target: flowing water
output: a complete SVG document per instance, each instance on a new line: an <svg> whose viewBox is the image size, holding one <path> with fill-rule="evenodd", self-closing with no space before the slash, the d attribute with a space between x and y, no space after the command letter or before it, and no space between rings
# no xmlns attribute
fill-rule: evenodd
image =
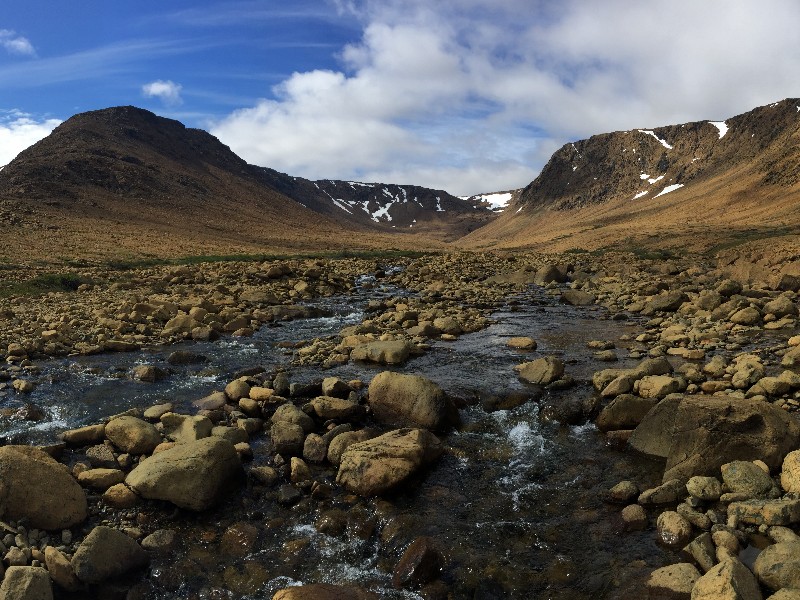
<svg viewBox="0 0 800 600"><path fill-rule="evenodd" d="M442 438L449 449L436 465L398 495L382 500L362 500L334 488L331 497L313 500L307 495L291 507L276 503L277 490L248 483L218 509L200 515L143 508L136 524L148 531L163 525L180 531L181 549L167 557L155 558L146 576L147 588L158 598L266 598L285 585L316 582L355 583L378 592L382 598L421 598L417 593L392 589L391 570L408 542L424 534L435 537L447 561L442 578L455 598L639 598L643 578L653 569L675 559L655 544L653 532L622 533L617 508L601 502L601 493L622 479L631 479L648 488L660 479L659 465L610 447L592 424L562 425L546 417L562 405L585 406L596 399L589 382L592 372L603 367L585 345L590 339L617 340L632 329L629 323L610 320L602 307L577 308L558 304L553 297L533 289L515 298L492 315L493 325L452 342L436 341L428 352L395 370L428 376L461 402L462 427ZM130 380L129 371L138 364L162 364L174 347L132 353L62 359L41 363L40 385L28 399L46 411L48 417L37 424L4 420L0 434L12 441L43 443L54 440L59 432L137 406L142 408L168 400L187 410L191 401L225 385L238 370L260 365L268 370L290 365L291 354L277 344L333 335L346 325L361 322L368 299L398 294L398 289L365 280L355 295L316 302L329 316L283 323L261 329L254 337L185 346L209 358L203 365L174 367L166 380L147 384ZM518 363L546 354L560 354L577 385L567 390L542 392L517 380L512 369ZM367 381L385 367L351 364L324 371L311 367L291 367L292 381L309 381L330 375ZM538 340L538 351L526 354L506 347L508 337L525 335ZM315 526L321 517L341 525L321 534ZM265 441L253 441L256 464L263 462ZM315 479L332 482L334 473L313 466ZM488 411L485 407L515 397L508 410ZM0 400L0 407L15 407L20 401L12 396ZM622 346L618 366L634 365Z"/></svg>

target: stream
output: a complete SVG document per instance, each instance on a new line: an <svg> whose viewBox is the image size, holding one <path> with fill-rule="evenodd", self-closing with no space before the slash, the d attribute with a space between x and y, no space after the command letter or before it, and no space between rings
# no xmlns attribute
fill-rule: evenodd
<svg viewBox="0 0 800 600"><path fill-rule="evenodd" d="M619 337L632 332L636 323L612 320L603 307L567 307L539 288L530 288L493 313L490 327L451 342L434 341L428 353L392 370L427 376L460 402L462 426L442 438L449 451L425 475L396 495L383 499L359 499L336 488L330 497L319 501L307 495L291 507L276 503L276 490L249 483L215 510L200 514L142 508L136 522L148 531L165 526L179 531L180 549L168 557L155 557L144 579L149 598L268 598L283 586L314 582L355 583L389 599L436 598L435 588L424 595L392 588L391 571L406 545L419 536L433 536L447 560L441 577L453 598L477 599L526 598L631 598L642 594L644 578L655 568L674 561L672 553L656 545L653 532L622 533L618 507L602 503L601 493L625 478L647 488L660 481L661 465L609 446L593 424L564 425L546 417L551 408L568 403L591 403L595 397L590 381L593 372L608 366L627 367L637 363ZM46 411L46 418L36 423L5 419L0 423L0 435L10 443L52 444L62 430L92 423L125 410L171 401L178 411L190 411L191 402L221 388L240 371L259 365L268 371L286 367L292 381L309 382L328 376L367 381L387 367L357 363L329 369L291 365L292 352L278 344L334 335L344 327L362 321L368 300L399 295L399 289L364 278L355 294L313 301L328 316L284 322L260 330L252 337L156 348L133 353L64 358L37 363L39 387L25 399ZM517 379L512 366L548 354L560 355L577 384L566 390L541 392ZM139 364L154 364L170 370L170 376L154 384L131 380L129 371ZM615 341L620 361L610 365L596 361L586 343L591 340ZM180 347L207 356L206 363L183 366L167 365L166 356ZM539 343L536 352L515 351L506 346L509 337L530 336ZM263 436L251 440L257 464L264 464L265 441ZM528 400L505 410L488 410L509 397ZM0 399L0 408L13 408L22 404L13 392ZM320 516L334 523L333 534L318 532ZM332 483L331 473L314 466L314 475ZM231 543L231 529L247 539L247 544Z"/></svg>

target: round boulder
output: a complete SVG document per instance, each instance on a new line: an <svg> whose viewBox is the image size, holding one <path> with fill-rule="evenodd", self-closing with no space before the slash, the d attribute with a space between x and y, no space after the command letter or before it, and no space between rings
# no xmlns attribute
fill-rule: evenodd
<svg viewBox="0 0 800 600"><path fill-rule="evenodd" d="M369 386L369 404L376 419L380 422L388 425L421 427L432 430L442 430L458 419L456 409L440 387L432 381L422 376L400 374L388 371L384 371L373 378Z"/></svg>
<svg viewBox="0 0 800 600"><path fill-rule="evenodd" d="M122 451L131 454L149 454L162 440L160 434L152 424L133 416L121 416L110 421L105 428L105 435L114 445Z"/></svg>

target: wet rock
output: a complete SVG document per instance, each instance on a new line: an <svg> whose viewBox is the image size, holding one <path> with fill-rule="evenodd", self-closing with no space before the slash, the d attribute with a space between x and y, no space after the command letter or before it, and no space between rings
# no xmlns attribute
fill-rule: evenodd
<svg viewBox="0 0 800 600"><path fill-rule="evenodd" d="M317 434L311 433L304 439L302 454L303 458L313 463L320 463L324 461L327 455L328 445L323 437Z"/></svg>
<svg viewBox="0 0 800 600"><path fill-rule="evenodd" d="M548 385L561 378L564 374L564 362L555 357L545 357L533 361L524 363L516 366L514 368L520 378L529 383L537 385Z"/></svg>
<svg viewBox="0 0 800 600"><path fill-rule="evenodd" d="M607 497L610 502L622 504L627 504L636 498L637 498L640 492L637 485L631 481L626 480L620 482L611 488L608 492Z"/></svg>
<svg viewBox="0 0 800 600"><path fill-rule="evenodd" d="M41 450L26 446L0 446L0 515L8 519L27 519L31 526L47 530L68 528L83 521L87 515L87 502L83 490L63 466Z"/></svg>
<svg viewBox="0 0 800 600"><path fill-rule="evenodd" d="M66 431L62 434L62 438L68 445L80 447L95 444L101 443L105 437L105 424L96 424Z"/></svg>
<svg viewBox="0 0 800 600"><path fill-rule="evenodd" d="M162 440L160 435L154 426L146 421L132 416L123 416L110 420L105 427L105 435L114 445L122 451L131 454L149 454Z"/></svg>
<svg viewBox="0 0 800 600"><path fill-rule="evenodd" d="M168 373L159 367L152 365L141 365L134 367L132 373L133 379L148 383L153 383L165 379L168 375Z"/></svg>
<svg viewBox="0 0 800 600"><path fill-rule="evenodd" d="M369 397L368 402L375 418L382 423L394 426L411 426L422 427L433 430L441 430L457 421L457 412L452 403L437 384L423 376L407 375L384 371L373 378L369 386Z"/></svg>
<svg viewBox="0 0 800 600"><path fill-rule="evenodd" d="M577 289L569 289L562 292L560 300L563 303L575 306L586 306L594 304L596 300L596 295Z"/></svg>
<svg viewBox="0 0 800 600"><path fill-rule="evenodd" d="M692 529L690 523L678 513L674 511L665 511L657 518L657 530L660 541L666 545L675 548L685 546L691 537Z"/></svg>
<svg viewBox="0 0 800 600"><path fill-rule="evenodd" d="M369 439L375 436L365 429L358 431L352 431L344 432L334 437L329 443L327 455L328 461L332 464L338 466L340 463L341 457L345 450L352 445Z"/></svg>
<svg viewBox="0 0 800 600"><path fill-rule="evenodd" d="M682 499L686 494L686 488L679 479L673 479L665 482L661 485L644 491L638 498L639 504L646 505L671 504L675 503Z"/></svg>
<svg viewBox="0 0 800 600"><path fill-rule="evenodd" d="M784 491L791 493L800 493L800 450L796 450L787 454L783 461L780 479L781 485Z"/></svg>
<svg viewBox="0 0 800 600"><path fill-rule="evenodd" d="M757 325L761 320L761 313L755 307L746 307L736 312L730 317L730 321L735 324L749 326Z"/></svg>
<svg viewBox="0 0 800 600"><path fill-rule="evenodd" d="M750 461L734 461L722 465L721 469L723 481L731 492L745 494L747 498L776 498L780 496L780 491L768 473Z"/></svg>
<svg viewBox="0 0 800 600"><path fill-rule="evenodd" d="M270 426L270 437L274 452L282 455L293 456L302 454L306 435L304 429L299 425L290 422L278 421Z"/></svg>
<svg viewBox="0 0 800 600"><path fill-rule="evenodd" d="M387 341L377 341L359 345L351 350L350 357L353 360L362 361L388 365L397 365L405 363L410 356L414 347L410 342L403 340L391 340Z"/></svg>
<svg viewBox="0 0 800 600"><path fill-rule="evenodd" d="M599 430L604 432L614 430L633 429L641 422L644 417L657 403L655 399L643 398L627 394L623 394L616 397L602 410L595 421Z"/></svg>
<svg viewBox="0 0 800 600"><path fill-rule="evenodd" d="M715 501L719 499L722 493L722 486L718 479L714 477L698 476L694 476L689 479L686 485L688 493L698 499L706 501Z"/></svg>
<svg viewBox="0 0 800 600"><path fill-rule="evenodd" d="M142 548L146 550L158 553L166 553L174 551L178 546L178 541L176 532L171 529L159 529L144 538L141 543Z"/></svg>
<svg viewBox="0 0 800 600"><path fill-rule="evenodd" d="M787 526L791 524L800 522L800 499L782 499L778 500L750 500L730 503L728 507L728 515L740 522L756 525L770 525Z"/></svg>
<svg viewBox="0 0 800 600"><path fill-rule="evenodd" d="M278 479L278 472L273 467L265 466L258 466L250 469L250 476L258 482L264 485L273 485Z"/></svg>
<svg viewBox="0 0 800 600"><path fill-rule="evenodd" d="M92 466L95 468L118 468L119 465L113 451L109 445L105 444L98 444L87 449L85 453L87 458Z"/></svg>
<svg viewBox="0 0 800 600"><path fill-rule="evenodd" d="M220 551L227 555L238 557L242 557L247 555L254 551L257 541L259 533L259 529L251 523L245 522L237 522L226 529L222 536L220 546Z"/></svg>
<svg viewBox="0 0 800 600"><path fill-rule="evenodd" d="M323 379L322 386L322 392L324 396L347 399L351 390L349 385L345 382L336 377L328 377Z"/></svg>
<svg viewBox="0 0 800 600"><path fill-rule="evenodd" d="M443 451L441 444L434 435L423 429L400 429L385 434L367 441L353 444L342 454L336 481L353 492L363 496L371 496L383 494L396 488L419 470L437 459Z"/></svg>
<svg viewBox="0 0 800 600"><path fill-rule="evenodd" d="M537 342L533 339L529 337L511 337L507 342L508 347L515 349L522 350L532 351L536 350L537 346Z"/></svg>
<svg viewBox="0 0 800 600"><path fill-rule="evenodd" d="M748 568L735 558L730 558L719 563L711 569L697 581L692 592L691 600L763 600L757 581Z"/></svg>
<svg viewBox="0 0 800 600"><path fill-rule="evenodd" d="M293 485L289 484L285 484L279 487L277 500L279 504L286 506L292 505L298 502L302 497L302 492Z"/></svg>
<svg viewBox="0 0 800 600"><path fill-rule="evenodd" d="M356 587L327 584L312 584L286 588L277 591L271 600L379 600L378 596L372 593Z"/></svg>
<svg viewBox="0 0 800 600"><path fill-rule="evenodd" d="M46 566L51 579L61 588L69 592L73 592L78 591L81 587L81 583L76 576L70 561L61 551L52 546L46 546L44 553Z"/></svg>
<svg viewBox="0 0 800 600"><path fill-rule="evenodd" d="M238 427L222 426L216 426L212 428L211 435L217 437L224 439L235 445L236 443L248 442L249 438L247 432L243 429Z"/></svg>
<svg viewBox="0 0 800 600"><path fill-rule="evenodd" d="M200 410L216 410L225 406L228 401L228 396L223 391L218 391L193 402L193 406Z"/></svg>
<svg viewBox="0 0 800 600"><path fill-rule="evenodd" d="M118 530L103 526L99 526L94 528L81 543L72 559L71 563L75 573L79 580L85 583L94 584L100 583L108 579L120 576L132 570L140 568L148 564L149 558L147 554L138 543L125 534Z"/></svg>
<svg viewBox="0 0 800 600"><path fill-rule="evenodd" d="M647 582L649 600L690 600L692 589L701 575L695 566L690 563L679 563L657 569L651 574Z"/></svg>
<svg viewBox="0 0 800 600"><path fill-rule="evenodd" d="M229 489L230 485L241 473L241 465L234 446L229 442L220 438L210 437L177 445L142 461L126 478L126 484L139 495L145 498L169 501L179 507L197 511L206 510L218 502L223 493Z"/></svg>
<svg viewBox="0 0 800 600"><path fill-rule="evenodd" d="M139 497L129 488L123 483L118 483L109 487L105 491L103 495L103 501L108 505L114 508L121 509L127 509L135 507L139 501Z"/></svg>
<svg viewBox="0 0 800 600"><path fill-rule="evenodd" d="M708 516L698 510L695 510L688 502L677 505L676 511L688 521L694 527L701 530L709 530L712 526L712 522Z"/></svg>
<svg viewBox="0 0 800 600"><path fill-rule="evenodd" d="M11 566L5 571L5 576L0 587L0 597L4 600L52 600L53 596L50 577L46 569L39 567L17 566Z"/></svg>
<svg viewBox="0 0 800 600"><path fill-rule="evenodd" d="M234 402L238 402L241 398L245 398L249 397L250 390L250 386L246 378L240 378L228 383L225 388L225 394L229 401Z"/></svg>
<svg viewBox="0 0 800 600"><path fill-rule="evenodd" d="M178 350L171 352L167 359L167 362L172 365L186 365L202 363L208 361L207 357L201 354L187 350Z"/></svg>
<svg viewBox="0 0 800 600"><path fill-rule="evenodd" d="M621 517L623 521L623 526L626 531L642 531L648 528L648 519L647 514L643 508L638 504L632 504L623 508L621 512Z"/></svg>
<svg viewBox="0 0 800 600"><path fill-rule="evenodd" d="M433 580L438 576L443 566L444 560L433 539L429 537L421 537L414 540L405 551L395 567L392 579L393 585L397 588L401 588L413 586L420 586Z"/></svg>
<svg viewBox="0 0 800 600"><path fill-rule="evenodd" d="M554 264L545 264L536 270L533 280L538 285L545 285L549 283L565 283L567 280L567 276L566 269Z"/></svg>
<svg viewBox="0 0 800 600"><path fill-rule="evenodd" d="M774 591L784 588L800 588L800 542L781 542L769 546L761 552L755 560L754 571L760 581L769 588Z"/></svg>

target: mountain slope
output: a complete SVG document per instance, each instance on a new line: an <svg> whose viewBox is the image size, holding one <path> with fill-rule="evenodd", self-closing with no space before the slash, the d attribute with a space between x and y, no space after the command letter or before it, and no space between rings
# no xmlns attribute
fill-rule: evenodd
<svg viewBox="0 0 800 600"><path fill-rule="evenodd" d="M720 122L705 121L664 127L603 134L563 146L551 158L538 177L528 185L498 220L461 241L470 246L546 246L556 250L576 247L589 248L618 245L693 245L705 247L768 234L770 229L785 233L800 231L800 100L787 99Z"/></svg>

